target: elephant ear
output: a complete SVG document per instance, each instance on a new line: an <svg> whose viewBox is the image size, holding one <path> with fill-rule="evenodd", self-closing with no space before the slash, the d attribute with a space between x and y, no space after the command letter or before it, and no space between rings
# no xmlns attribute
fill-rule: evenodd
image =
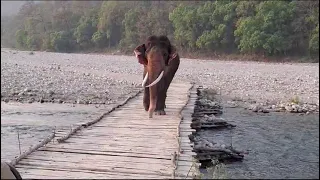
<svg viewBox="0 0 320 180"><path fill-rule="evenodd" d="M138 60L140 64L147 65L147 60L145 56L145 53L146 49L145 44L144 44L137 46L134 50L135 55Z"/></svg>
<svg viewBox="0 0 320 180"><path fill-rule="evenodd" d="M174 46L171 46L169 57L168 64L169 65L173 59L174 61L175 59L178 55L178 54Z"/></svg>

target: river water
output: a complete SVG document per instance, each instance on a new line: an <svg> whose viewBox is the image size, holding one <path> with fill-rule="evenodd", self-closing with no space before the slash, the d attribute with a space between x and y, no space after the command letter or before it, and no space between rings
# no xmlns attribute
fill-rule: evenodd
<svg viewBox="0 0 320 180"><path fill-rule="evenodd" d="M231 130L227 129L221 130L206 130L201 132L201 136L210 141L219 142L219 141L232 146L236 149L248 152L245 156L242 162L235 162L229 163L224 166L224 172L223 177L234 179L244 178L247 179L276 179L298 178L319 179L319 114L300 115L289 113L272 113L260 114L252 112L243 108L235 108L225 107L222 117L228 122L238 126Z"/></svg>
<svg viewBox="0 0 320 180"><path fill-rule="evenodd" d="M72 104L35 103L29 104L14 102L4 103L6 102L1 102L1 161L9 162L19 155L21 150L22 153L46 138L53 133L53 131L64 133L68 133L71 129L80 124L96 119L104 113L111 109L114 104L104 105L94 105ZM17 139L19 134L19 140ZM18 148L20 143L20 149Z"/></svg>
<svg viewBox="0 0 320 180"><path fill-rule="evenodd" d="M259 178L263 179L284 178L319 178L319 118L318 114L312 114L301 116L296 114L284 113L276 113L258 114L242 108L234 108L224 107L222 117L227 121L238 126L231 130L227 129L221 130L206 130L201 133L202 137L210 141L221 141L226 144L232 144L235 149L249 151L242 162L233 162L225 165L225 174L226 178L238 179L239 178ZM9 161L19 154L17 132L19 131L21 147L22 152L51 134L54 128L67 131L74 125L92 120L111 108L111 104L97 107L92 105L52 104L47 103L45 104L35 103L31 104L11 103L5 103L1 102L1 161Z"/></svg>

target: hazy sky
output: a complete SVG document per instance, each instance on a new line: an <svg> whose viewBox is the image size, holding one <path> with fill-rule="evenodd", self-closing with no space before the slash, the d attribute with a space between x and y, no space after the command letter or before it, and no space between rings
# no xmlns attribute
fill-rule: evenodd
<svg viewBox="0 0 320 180"><path fill-rule="evenodd" d="M1 16L6 15L12 15L18 13L18 12L20 8L26 1L3 1L1 0Z"/></svg>

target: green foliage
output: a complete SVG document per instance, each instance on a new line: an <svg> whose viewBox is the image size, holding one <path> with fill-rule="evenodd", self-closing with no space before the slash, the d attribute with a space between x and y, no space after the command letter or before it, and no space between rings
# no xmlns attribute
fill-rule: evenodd
<svg viewBox="0 0 320 180"><path fill-rule="evenodd" d="M27 35L26 43L26 47L31 50L39 49L40 47L39 37L38 39L36 36L32 35L28 36Z"/></svg>
<svg viewBox="0 0 320 180"><path fill-rule="evenodd" d="M51 48L52 46L54 50L60 52L70 52L72 49L72 34L70 32L64 31L60 31L58 32L54 32L50 34L50 42Z"/></svg>
<svg viewBox="0 0 320 180"><path fill-rule="evenodd" d="M98 31L94 33L92 37L92 41L95 45L95 46L99 48L103 48L107 43L107 35L105 33Z"/></svg>
<svg viewBox="0 0 320 180"><path fill-rule="evenodd" d="M23 30L20 29L16 32L15 37L16 37L17 47L21 48L22 49L26 48L27 46L27 32Z"/></svg>
<svg viewBox="0 0 320 180"><path fill-rule="evenodd" d="M201 21L201 26L204 30L201 36L198 38L196 43L199 48L214 49L227 49L233 48L234 41L234 37L233 33L234 29L234 22L235 24L237 2L231 1L215 1L214 3L208 2L202 6L199 7L197 11L199 18Z"/></svg>
<svg viewBox="0 0 320 180"><path fill-rule="evenodd" d="M309 50L311 55L318 55L319 57L319 23L316 28L314 30L311 36L309 43Z"/></svg>
<svg viewBox="0 0 320 180"><path fill-rule="evenodd" d="M89 48L92 42L91 40L93 35L97 30L97 24L98 18L97 13L96 11L92 11L88 16L84 15L80 18L79 24L76 28L74 34L76 41L81 48Z"/></svg>
<svg viewBox="0 0 320 180"><path fill-rule="evenodd" d="M13 17L1 17L1 42L3 46L34 50L47 50L63 52L71 52L77 50L88 50L96 48L100 49L120 47L124 51L131 51L134 47L143 42L149 35L167 35L172 42L178 47L179 51L227 53L263 54L276 56L283 55L293 55L319 57L319 1L308 0L304 1L293 0L289 1L247 1L221 0L219 1L126 1L48 1L38 2L28 1L20 8L20 12Z"/></svg>
<svg viewBox="0 0 320 180"><path fill-rule="evenodd" d="M256 14L253 16L242 18L239 19L237 28L235 31L235 35L239 37L240 41L238 46L241 52L261 52L273 55L276 54L284 53L291 48L292 40L290 37L292 31L290 26L293 19L294 11L294 5L292 2L282 1L264 1L259 4L256 8Z"/></svg>
<svg viewBox="0 0 320 180"><path fill-rule="evenodd" d="M256 6L261 2L258 1L239 1L237 6L236 9L236 13L239 18L250 17L255 15L255 10Z"/></svg>
<svg viewBox="0 0 320 180"><path fill-rule="evenodd" d="M185 5L180 4L177 8L174 9L172 13L169 14L169 19L173 24L175 30L174 31L174 36L176 40L180 45L181 47L185 47L193 49L196 47L196 41L199 35L199 33L197 33L199 29L198 25L199 25L197 18L197 9L191 6Z"/></svg>
<svg viewBox="0 0 320 180"><path fill-rule="evenodd" d="M138 29L137 24L138 20L139 22L140 14L137 9L130 9L125 15L125 17L122 23L123 23L124 29L124 38L121 40L120 45L121 48L127 48L131 49L135 48L135 44L138 40L139 39L137 29Z"/></svg>
<svg viewBox="0 0 320 180"><path fill-rule="evenodd" d="M122 21L124 20L126 12L130 9L130 6L131 2L117 1L104 1L100 10L99 17L98 30L105 33L107 35L108 41L108 45L109 47L118 45L122 37L123 29L122 25Z"/></svg>

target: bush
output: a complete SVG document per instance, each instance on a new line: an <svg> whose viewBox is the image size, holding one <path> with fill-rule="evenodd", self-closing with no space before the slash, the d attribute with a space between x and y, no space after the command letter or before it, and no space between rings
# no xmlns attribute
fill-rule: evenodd
<svg viewBox="0 0 320 180"><path fill-rule="evenodd" d="M96 32L92 35L92 39L91 39L93 43L94 43L96 47L101 48L106 46L107 42L107 35L105 33L98 31Z"/></svg>
<svg viewBox="0 0 320 180"><path fill-rule="evenodd" d="M316 28L314 30L311 36L309 43L309 51L312 57L313 56L318 56L319 58L319 23Z"/></svg>
<svg viewBox="0 0 320 180"><path fill-rule="evenodd" d="M17 44L17 47L23 49L27 47L27 32L23 30L19 29L19 31L18 29L15 35Z"/></svg>
<svg viewBox="0 0 320 180"><path fill-rule="evenodd" d="M290 2L284 1L262 1L256 8L256 14L250 17L240 18L237 25L237 29L235 31L235 36L239 37L239 43L238 47L241 52L249 52L253 53L262 52L271 55L280 54L284 54L290 49L292 44L292 40L290 36L292 33L291 23L293 19L294 9L294 4Z"/></svg>
<svg viewBox="0 0 320 180"><path fill-rule="evenodd" d="M64 31L60 31L58 32L54 32L50 34L50 44L53 48L55 51L60 52L70 52L72 49L72 37L70 32Z"/></svg>

